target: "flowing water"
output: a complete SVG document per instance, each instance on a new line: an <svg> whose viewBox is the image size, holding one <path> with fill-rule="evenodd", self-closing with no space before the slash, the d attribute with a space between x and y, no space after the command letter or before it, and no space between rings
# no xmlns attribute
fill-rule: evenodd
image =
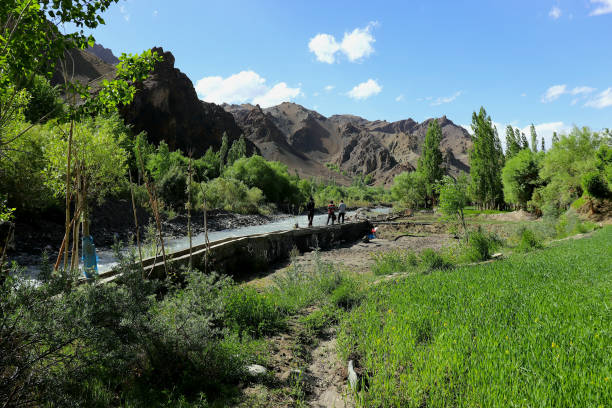
<svg viewBox="0 0 612 408"><path fill-rule="evenodd" d="M208 235L210 243L227 238L234 237L241 237L251 235L289 230L295 227L296 222L300 227L308 226L307 215L300 216L290 217L275 221L266 224L230 229L209 232ZM102 250L98 252L98 270L100 273L110 270L117 263L115 255L112 250ZM165 249L167 254L189 247L189 238L185 236L178 238L172 238L164 240ZM327 214L321 214L314 217L313 225L318 226L325 225L327 218ZM205 243L205 237L203 233L192 236L193 247ZM388 214L392 209L385 207L378 207L370 210L370 211L381 214ZM346 213L347 217L354 215L356 211L351 211Z"/></svg>

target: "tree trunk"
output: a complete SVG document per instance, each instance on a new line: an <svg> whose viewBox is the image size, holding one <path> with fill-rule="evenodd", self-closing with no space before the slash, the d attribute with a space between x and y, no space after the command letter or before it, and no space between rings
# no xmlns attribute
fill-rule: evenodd
<svg viewBox="0 0 612 408"><path fill-rule="evenodd" d="M65 239L64 266L64 270L68 269L67 268L68 262L68 250L70 243L70 230L71 226L70 205L71 201L70 190L70 184L71 176L70 172L71 160L71 149L74 125L74 120L72 120L70 127L68 143L67 162L66 174L66 178L65 217Z"/></svg>

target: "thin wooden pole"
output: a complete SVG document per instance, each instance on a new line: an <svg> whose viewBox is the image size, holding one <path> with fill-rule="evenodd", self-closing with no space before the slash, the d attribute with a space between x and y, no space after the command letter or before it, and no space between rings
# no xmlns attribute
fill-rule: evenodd
<svg viewBox="0 0 612 408"><path fill-rule="evenodd" d="M192 158L190 152L189 159L188 182L188 194L187 213L188 225L189 247L189 271L193 270L192 269L192 239L191 216L191 195L192 173Z"/></svg>
<svg viewBox="0 0 612 408"><path fill-rule="evenodd" d="M71 170L71 154L72 142L74 126L74 119L72 119L70 127L68 143L67 161L66 176L66 197L65 204L66 208L65 213L65 237L67 240L65 247L68 248L70 241L70 237L71 219L70 210L71 196L70 192ZM68 251L66 250L64 254L64 270L68 269L67 268L68 258Z"/></svg>
<svg viewBox="0 0 612 408"><path fill-rule="evenodd" d="M136 205L135 207L134 191L131 170L129 172L131 198L133 210L134 221L136 232L136 236L137 244L139 252L139 258L142 272L144 273L142 252L139 234L139 227L138 223Z"/></svg>
<svg viewBox="0 0 612 408"><path fill-rule="evenodd" d="M68 252L66 248L67 242L68 241L66 237L69 235L65 234L60 250L58 257L54 266L54 270L56 271L59 267L59 265L61 261L63 252ZM75 214L70 223L71 228L75 222L75 220L80 216L80 212L78 209L75 213Z"/></svg>

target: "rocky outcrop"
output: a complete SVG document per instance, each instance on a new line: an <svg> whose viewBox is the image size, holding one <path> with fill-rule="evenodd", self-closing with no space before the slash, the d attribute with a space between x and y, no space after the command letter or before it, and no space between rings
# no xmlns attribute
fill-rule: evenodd
<svg viewBox="0 0 612 408"><path fill-rule="evenodd" d="M106 63L108 64L115 65L119 63L119 59L113 54L112 50L106 48L99 44L95 43L93 47L86 48L86 51L96 56Z"/></svg>
<svg viewBox="0 0 612 408"><path fill-rule="evenodd" d="M178 69L174 67L175 59L171 52L166 52L161 48L153 48L163 58L156 66L151 76L137 86L138 90L132 103L121 110L121 114L127 123L131 124L135 132L145 131L149 140L154 143L164 140L172 150L179 149L186 153L192 152L195 157L202 155L210 147L220 149L223 133L227 134L230 142L238 139L242 132L236 123L233 116L217 105L200 101L190 79ZM247 149L250 153L258 151L254 144L248 143Z"/></svg>

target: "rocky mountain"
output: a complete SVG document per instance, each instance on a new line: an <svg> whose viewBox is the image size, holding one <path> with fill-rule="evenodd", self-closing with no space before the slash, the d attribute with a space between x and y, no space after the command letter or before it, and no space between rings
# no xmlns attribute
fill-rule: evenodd
<svg viewBox="0 0 612 408"><path fill-rule="evenodd" d="M265 109L248 104L242 105L223 105L224 109L233 114L236 121L248 138L261 148L263 156L272 160L278 160L308 176L323 176L329 168L337 166L341 172L349 176L371 174L376 182L388 184L398 172L415 170L420 155L427 128L432 119L419 123L411 119L402 120L394 122L380 121L370 121L354 115L335 115L328 118L294 103L284 103ZM443 137L441 144L447 170L452 174L469 170L467 153L471 144L470 136L467 131L444 116L437 119L442 129ZM295 160L295 156L300 157L300 162Z"/></svg>
<svg viewBox="0 0 612 408"><path fill-rule="evenodd" d="M210 147L220 149L223 134L227 133L230 143L238 139L242 133L231 114L218 105L199 101L191 80L178 69L174 67L175 59L171 52L166 52L161 48L154 48L164 59L155 66L151 75L144 82L136 84L137 92L132 103L121 109L120 113L127 123L131 125L136 133L145 131L150 142L158 144L162 140L166 141L171 149L179 149L186 153L192 152L196 157L202 155ZM65 58L57 64L52 84L63 84L66 77L91 85L94 92L103 79L113 79L116 72L115 66L105 62L91 52L75 49L67 53ZM247 149L249 153L260 151L251 141L247 140Z"/></svg>
<svg viewBox="0 0 612 408"><path fill-rule="evenodd" d="M99 44L95 43L93 47L86 48L86 51L96 56L106 63L108 64L115 65L119 63L119 59L113 54L112 50L106 48Z"/></svg>

